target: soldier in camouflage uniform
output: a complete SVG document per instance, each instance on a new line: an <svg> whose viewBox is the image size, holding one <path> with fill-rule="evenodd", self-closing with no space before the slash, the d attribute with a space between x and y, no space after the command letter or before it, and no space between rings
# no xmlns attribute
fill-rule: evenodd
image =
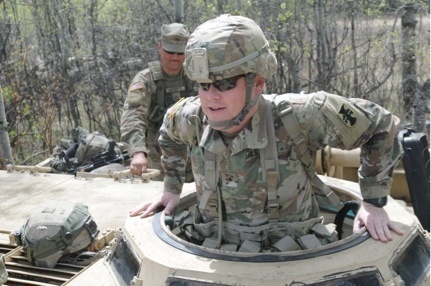
<svg viewBox="0 0 431 286"><path fill-rule="evenodd" d="M277 62L260 27L253 20L240 16L222 15L199 26L190 36L186 49L186 73L200 84L199 97L191 97L177 103L167 112L160 133L159 143L162 150L162 164L165 168L164 193L150 201L142 203L131 210L130 215L146 217L160 206L165 206L164 213L171 214L178 203L182 189L186 160L190 149L198 199L194 220L195 229L203 236L218 238L218 242L239 245L244 242L273 243L287 234L296 239L321 221L307 166L303 162L303 156L311 158L308 165L314 164L315 152L328 146L344 149L361 148L360 187L365 202L361 205L354 223L354 232L365 226L374 239L386 242L392 239L390 229L401 236L402 230L388 218L384 206L391 187L393 169L402 155L401 147L396 135L395 117L383 108L369 101L356 98L349 99L321 91L309 94L262 95L266 79L271 77L277 69ZM266 155L271 143L278 159ZM299 137L306 148L297 148L296 142ZM287 120L283 120L283 116L292 116Z"/></svg>
<svg viewBox="0 0 431 286"><path fill-rule="evenodd" d="M158 43L157 50L160 55L161 61L150 62L147 69L142 70L135 76L130 85L128 93L124 106L124 110L121 121L121 141L129 144L129 152L132 156L130 167L132 174L140 176L149 167L163 171L160 162L161 153L157 140L160 127L162 123L164 114L168 108L181 98L197 94L197 89L192 81L188 79L183 68L185 46L189 36L189 32L183 24L177 23L167 24L161 27L161 42ZM163 180L163 174L156 179ZM192 178L191 169L188 176Z"/></svg>

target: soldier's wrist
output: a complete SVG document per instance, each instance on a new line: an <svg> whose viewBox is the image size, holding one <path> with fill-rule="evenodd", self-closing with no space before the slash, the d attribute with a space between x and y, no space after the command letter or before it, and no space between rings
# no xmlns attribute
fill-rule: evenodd
<svg viewBox="0 0 431 286"><path fill-rule="evenodd" d="M179 181L178 180L176 177L170 177L170 176L165 174L164 181L164 192L169 192L175 194L181 194L183 185L183 183Z"/></svg>
<svg viewBox="0 0 431 286"><path fill-rule="evenodd" d="M374 206L382 208L383 207L387 204L387 196L384 197L368 199L363 199L364 202L374 205Z"/></svg>
<svg viewBox="0 0 431 286"><path fill-rule="evenodd" d="M147 158L147 153L142 151L138 151L138 152L133 153L132 158L134 157L143 156L146 158Z"/></svg>

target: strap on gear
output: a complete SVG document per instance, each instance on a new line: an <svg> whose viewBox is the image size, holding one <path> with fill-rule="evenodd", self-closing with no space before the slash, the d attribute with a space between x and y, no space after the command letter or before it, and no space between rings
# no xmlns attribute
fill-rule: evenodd
<svg viewBox="0 0 431 286"><path fill-rule="evenodd" d="M293 145L298 153L300 158L301 162L305 168L308 175L317 189L326 196L331 203L336 209L336 210L340 210L343 206L343 205L338 197L317 175L315 171L315 159L312 159L306 143L304 135L300 131L297 121L293 113L293 107L291 103L287 101L283 101L278 104L277 109L277 114L282 120L283 124L291 137Z"/></svg>
<svg viewBox="0 0 431 286"><path fill-rule="evenodd" d="M162 81L164 77L160 61L154 61L147 63L153 78L156 88L156 93L152 94L151 100L158 103L152 109L152 111L148 117L151 121L157 121L161 120L161 115L164 111L165 105L165 89L164 85Z"/></svg>
<svg viewBox="0 0 431 286"><path fill-rule="evenodd" d="M218 174L219 166L217 159L217 155L205 149L205 175L207 182L209 185L209 189L205 189L199 203L198 209L205 209L206 206L210 211L211 215L214 217L218 217L218 228L219 226L218 234L217 247L220 247L221 245L223 233L223 219L222 204L221 191L218 186L219 177ZM210 196L216 191L217 199L210 199Z"/></svg>
<svg viewBox="0 0 431 286"><path fill-rule="evenodd" d="M272 109L272 104L270 101L266 101L266 124L268 143L266 147L262 151L261 157L262 175L263 182L267 182L268 194L268 217L270 223L279 221L279 210L278 212L279 205L277 195L277 189L279 178L278 161L278 157L275 139L275 130L273 122Z"/></svg>
<svg viewBox="0 0 431 286"><path fill-rule="evenodd" d="M149 62L148 65L149 68L153 77L154 81L158 81L159 80L164 79L163 73L162 70L160 61L151 61L153 62Z"/></svg>
<svg viewBox="0 0 431 286"><path fill-rule="evenodd" d="M165 114L168 107L172 105L176 102L182 97L187 97L191 95L193 91L193 85L186 77L180 76L184 73L182 70L175 80L166 80L165 76L162 69L160 61L154 61L147 64L152 75L156 88L156 92L151 94L151 112L147 118L153 122L160 122Z"/></svg>
<svg viewBox="0 0 431 286"><path fill-rule="evenodd" d="M205 177L206 181L209 186L209 189L205 189L200 200L198 208L202 210L207 207L209 208L212 216L216 217L218 214L218 202L214 199L210 199L211 195L217 191L217 186L219 178L218 173L218 168L217 159L215 154L207 150L204 151L205 161Z"/></svg>
<svg viewBox="0 0 431 286"><path fill-rule="evenodd" d="M277 116L281 118L285 127L292 139L293 145L297 151L302 164L305 167L307 174L319 192L326 196L331 203L338 211L344 206L338 197L317 175L315 171L315 160L313 160L307 147L304 135L299 131L299 127L293 112L293 107L290 102L284 101L279 103L276 110ZM266 122L268 142L267 146L262 150L261 159L262 173L263 181L266 181L268 186L268 217L270 224L279 221L277 189L279 179L278 160L278 155L276 143L272 102L266 99ZM218 207L215 199L214 203L210 203L210 197L212 193L217 190L218 176L218 169L216 155L204 149L205 165L205 175L206 181L209 185L209 190L205 190L199 203L199 208L204 210L207 205L211 210L212 215L217 214Z"/></svg>
<svg viewBox="0 0 431 286"><path fill-rule="evenodd" d="M256 95L254 99L251 99L252 88L254 87L254 80L256 76L257 75L253 73L249 73L245 75L246 83L246 99L245 104L243 108L239 114L235 117L232 120L229 125L226 126L225 129L226 130L234 126L240 125L247 115L252 107L256 104L260 97L260 94Z"/></svg>

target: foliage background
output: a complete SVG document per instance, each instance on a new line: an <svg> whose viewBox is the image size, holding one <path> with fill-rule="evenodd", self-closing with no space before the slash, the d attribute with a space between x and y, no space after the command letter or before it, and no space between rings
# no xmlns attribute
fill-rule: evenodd
<svg viewBox="0 0 431 286"><path fill-rule="evenodd" d="M171 0L0 0L0 86L4 99L9 136L15 164L34 164L49 156L62 137L70 138L70 130L77 126L82 126L92 131L98 131L118 141L120 136L119 126L124 101L130 80L151 61L159 59L155 50L161 25L180 20L192 31L201 23L222 13L239 14L252 18L262 27L279 62L278 74L267 82L267 93L310 92L322 90L348 97L360 97L372 100L385 107L402 119L402 124L424 129L429 110L430 44L429 2L424 0L409 1L401 0L284 0L212 0L182 1L185 16L176 20L175 6L180 2ZM409 33L402 29L404 17L409 10L413 15ZM406 74L406 67L412 68Z"/></svg>

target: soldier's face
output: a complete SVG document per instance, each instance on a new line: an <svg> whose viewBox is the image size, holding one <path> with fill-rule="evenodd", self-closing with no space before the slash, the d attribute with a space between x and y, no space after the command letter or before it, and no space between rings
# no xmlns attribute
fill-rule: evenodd
<svg viewBox="0 0 431 286"><path fill-rule="evenodd" d="M174 53L164 50L162 45L159 44L158 49L159 55L160 53L162 67L165 73L169 75L176 75L181 71L185 58L185 54L183 53Z"/></svg>
<svg viewBox="0 0 431 286"><path fill-rule="evenodd" d="M235 87L221 92L217 87L212 84L208 86L200 87L199 90L199 95L203 111L207 116L211 126L215 129L230 132L224 129L226 125L224 123L229 122L240 113L245 105L246 97L246 81L244 76L236 80ZM255 86L252 90L252 98L256 95L254 94L261 92L260 88ZM249 113L249 114L244 121L244 125L250 117L254 114L257 109L253 108ZM239 130L243 127L242 123L241 125L232 127ZM229 130L232 131L237 131L235 130Z"/></svg>

